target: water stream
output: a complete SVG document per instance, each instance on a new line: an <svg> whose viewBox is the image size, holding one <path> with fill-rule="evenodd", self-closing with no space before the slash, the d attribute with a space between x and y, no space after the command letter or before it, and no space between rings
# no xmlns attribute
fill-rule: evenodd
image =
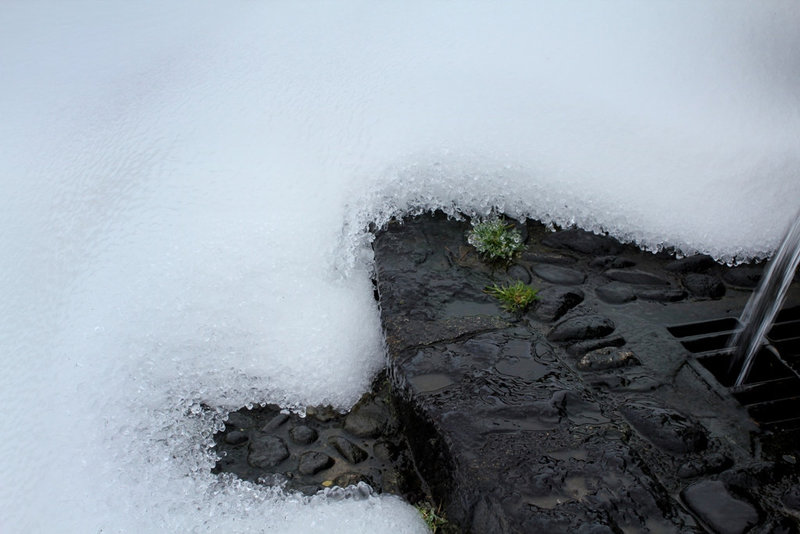
<svg viewBox="0 0 800 534"><path fill-rule="evenodd" d="M757 289L749 301L739 320L745 326L733 339L731 345L735 350L731 363L732 370L742 364L734 387L740 387L747 378L756 356L767 332L779 311L800 262L800 210L788 229L780 247L771 261L768 268Z"/></svg>

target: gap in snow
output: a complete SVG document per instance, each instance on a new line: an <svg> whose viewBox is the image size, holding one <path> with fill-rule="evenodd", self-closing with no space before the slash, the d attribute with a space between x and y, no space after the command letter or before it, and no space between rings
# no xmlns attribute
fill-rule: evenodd
<svg viewBox="0 0 800 534"><path fill-rule="evenodd" d="M365 2L220 6L184 1L165 6L82 2L55 4L33 1L0 7L0 87L2 195L0 199L0 275L3 365L0 398L8 415L0 448L4 485L0 490L0 526L14 532L218 532L422 532L416 511L392 497L334 502L323 497L308 499L212 475L211 436L228 411L250 403L277 402L294 409L326 402L346 410L383 365L384 351L369 276L372 263L367 224L440 207L449 213L484 214L495 207L511 215L604 231L652 250L668 246L685 253L706 252L727 263L771 254L800 199L799 6L794 2L771 2L767 8L742 2L559 4L409 3L375 6Z"/></svg>

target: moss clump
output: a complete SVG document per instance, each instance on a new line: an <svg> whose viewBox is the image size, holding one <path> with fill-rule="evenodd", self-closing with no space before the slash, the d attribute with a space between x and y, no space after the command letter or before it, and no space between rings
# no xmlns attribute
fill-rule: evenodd
<svg viewBox="0 0 800 534"><path fill-rule="evenodd" d="M520 315L526 311L537 297L538 290L524 284L521 280L509 285L499 285L495 284L485 289L485 292L500 300L504 309L512 313Z"/></svg>
<svg viewBox="0 0 800 534"><path fill-rule="evenodd" d="M498 264L509 265L518 254L525 248L520 233L513 226L498 218L493 218L473 225L472 229L468 234L467 239L469 244L475 247L478 252L489 262Z"/></svg>
<svg viewBox="0 0 800 534"><path fill-rule="evenodd" d="M456 529L452 527L442 515L441 508L436 508L428 501L416 503L415 506L429 529L434 534L456 532Z"/></svg>

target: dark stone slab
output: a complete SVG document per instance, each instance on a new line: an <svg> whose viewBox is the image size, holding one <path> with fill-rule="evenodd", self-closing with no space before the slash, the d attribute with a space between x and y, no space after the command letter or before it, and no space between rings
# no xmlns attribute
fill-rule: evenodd
<svg viewBox="0 0 800 534"><path fill-rule="evenodd" d="M249 445L248 463L254 467L272 467L277 465L289 457L289 451L284 441L279 437L263 435L252 436Z"/></svg>
<svg viewBox="0 0 800 534"><path fill-rule="evenodd" d="M289 434L293 442L300 444L310 444L317 440L318 436L318 432L307 425L299 425L294 427L290 430Z"/></svg>
<svg viewBox="0 0 800 534"><path fill-rule="evenodd" d="M536 303L531 313L540 320L548 322L554 321L562 317L565 313L579 304L583 301L585 297L584 293L580 289L576 289L559 287L549 287L538 292Z"/></svg>
<svg viewBox="0 0 800 534"><path fill-rule="evenodd" d="M554 248L561 248L591 255L611 255L619 253L622 249L622 245L617 241L612 238L595 234L579 229L571 229L554 233L547 236L541 241L543 245Z"/></svg>
<svg viewBox="0 0 800 534"><path fill-rule="evenodd" d="M758 523L759 516L757 510L749 503L732 495L721 481L705 480L687 487L681 494L688 507L695 513L711 528L719 534L742 534Z"/></svg>
<svg viewBox="0 0 800 534"><path fill-rule="evenodd" d="M663 450L675 454L683 454L697 452L704 450L708 443L706 431L700 425L684 415L672 409L659 406L649 403L629 403L621 408L621 412L631 424L637 430L649 441Z"/></svg>
<svg viewBox="0 0 800 534"><path fill-rule="evenodd" d="M368 453L344 437L337 436L330 439L329 442L349 463L354 464L360 463L368 457Z"/></svg>
<svg viewBox="0 0 800 534"><path fill-rule="evenodd" d="M289 419L289 414L279 413L264 425L261 429L262 432L266 432L268 433L273 431L282 425L286 423Z"/></svg>
<svg viewBox="0 0 800 534"><path fill-rule="evenodd" d="M743 265L728 269L723 274L723 280L727 283L733 286L745 288L755 288L760 281L764 271L763 265L757 266Z"/></svg>
<svg viewBox="0 0 800 534"><path fill-rule="evenodd" d="M334 462L332 458L325 454L320 452L310 451L302 454L299 460L298 468L298 472L304 475L312 475L317 473L332 466Z"/></svg>
<svg viewBox="0 0 800 534"><path fill-rule="evenodd" d="M681 478L694 478L699 476L719 473L729 468L733 465L732 459L726 455L718 453L711 453L698 458L691 459L684 463L678 468L677 475Z"/></svg>
<svg viewBox="0 0 800 534"><path fill-rule="evenodd" d="M604 301L611 304L621 304L636 300L636 293L631 285L620 282L610 282L610 283L599 286L595 289L597 296Z"/></svg>
<svg viewBox="0 0 800 534"><path fill-rule="evenodd" d="M374 438L380 436L386 427L388 415L385 411L373 405L368 405L356 409L346 416L344 426L347 431L356 436Z"/></svg>
<svg viewBox="0 0 800 534"><path fill-rule="evenodd" d="M521 261L527 264L543 263L567 265L576 263L577 259L573 256L549 252L525 250L521 255Z"/></svg>
<svg viewBox="0 0 800 534"><path fill-rule="evenodd" d="M550 331L547 336L548 340L553 341L578 341L603 337L614 331L615 327L614 323L609 318L596 315L583 315L564 319L555 325Z"/></svg>
<svg viewBox="0 0 800 534"><path fill-rule="evenodd" d="M686 291L677 288L665 287L658 287L636 286L637 287L635 291L638 299L660 302L676 302L685 299L687 295Z"/></svg>
<svg viewBox="0 0 800 534"><path fill-rule="evenodd" d="M663 266L665 270L681 274L690 273L703 273L716 266L717 264L711 256L699 254L672 261Z"/></svg>
<svg viewBox="0 0 800 534"><path fill-rule="evenodd" d="M623 282L628 284L645 285L666 285L670 283L663 277L659 275L641 270L627 269L610 269L604 272L605 276L614 281Z"/></svg>
<svg viewBox="0 0 800 534"><path fill-rule="evenodd" d="M532 279L531 275L527 269L521 265L516 264L509 267L507 271L507 278L512 281L521 281L525 284L530 284Z"/></svg>
<svg viewBox="0 0 800 534"><path fill-rule="evenodd" d="M583 272L572 269L554 265L542 264L538 264L531 267L533 272L542 279L555 284L564 285L580 285L585 281L586 276Z"/></svg>
<svg viewBox="0 0 800 534"><path fill-rule="evenodd" d="M701 298L721 298L726 293L725 285L715 276L704 274L691 273L683 277L683 285L693 296Z"/></svg>

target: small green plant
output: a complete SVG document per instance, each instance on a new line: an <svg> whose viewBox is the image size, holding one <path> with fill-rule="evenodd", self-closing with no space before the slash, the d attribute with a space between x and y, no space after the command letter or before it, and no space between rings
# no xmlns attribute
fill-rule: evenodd
<svg viewBox="0 0 800 534"><path fill-rule="evenodd" d="M498 218L493 218L474 224L467 237L468 243L476 248L483 257L490 262L508 265L525 248L520 233L511 225Z"/></svg>
<svg viewBox="0 0 800 534"><path fill-rule="evenodd" d="M448 522L441 514L441 507L436 508L428 501L416 503L415 506L425 522L432 534L437 534L438 532L449 531L448 527Z"/></svg>
<svg viewBox="0 0 800 534"><path fill-rule="evenodd" d="M524 284L521 280L509 285L499 285L495 284L485 289L485 292L500 300L504 309L515 314L523 314L537 298L538 290Z"/></svg>

